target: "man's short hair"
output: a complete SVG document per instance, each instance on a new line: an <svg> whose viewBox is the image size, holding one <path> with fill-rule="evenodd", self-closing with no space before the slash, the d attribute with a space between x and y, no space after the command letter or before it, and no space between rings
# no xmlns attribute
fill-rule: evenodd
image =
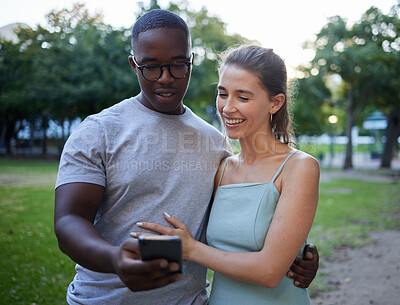
<svg viewBox="0 0 400 305"><path fill-rule="evenodd" d="M186 34L188 39L188 43L190 43L190 33L187 25L185 21L180 17L174 13L166 10L155 9L148 12L144 15L139 18L134 25L132 31L132 38L131 42L132 50L134 49L134 44L138 39L140 33L153 29L164 28L172 28L179 29L183 30Z"/></svg>

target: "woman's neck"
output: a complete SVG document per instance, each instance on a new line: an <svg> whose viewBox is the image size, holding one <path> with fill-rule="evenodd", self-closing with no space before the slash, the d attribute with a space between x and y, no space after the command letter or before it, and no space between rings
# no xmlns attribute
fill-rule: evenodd
<svg viewBox="0 0 400 305"><path fill-rule="evenodd" d="M263 134L259 134L256 136L239 139L241 150L239 157L242 162L249 165L255 162L260 159L271 156L288 152L290 149L288 145L283 143L277 139L275 137L272 133L267 133Z"/></svg>

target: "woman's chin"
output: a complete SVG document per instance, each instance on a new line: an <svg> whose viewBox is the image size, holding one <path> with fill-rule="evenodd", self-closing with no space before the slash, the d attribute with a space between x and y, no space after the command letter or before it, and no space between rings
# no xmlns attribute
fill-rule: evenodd
<svg viewBox="0 0 400 305"><path fill-rule="evenodd" d="M239 134L235 133L226 133L226 136L231 140L240 140L242 138Z"/></svg>

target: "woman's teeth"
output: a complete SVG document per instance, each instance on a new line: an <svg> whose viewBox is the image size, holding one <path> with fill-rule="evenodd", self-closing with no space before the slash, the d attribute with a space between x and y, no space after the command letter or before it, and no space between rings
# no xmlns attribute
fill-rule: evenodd
<svg viewBox="0 0 400 305"><path fill-rule="evenodd" d="M226 119L226 121L225 119L226 123L231 124L238 124L244 121L244 119L234 119L230 120Z"/></svg>

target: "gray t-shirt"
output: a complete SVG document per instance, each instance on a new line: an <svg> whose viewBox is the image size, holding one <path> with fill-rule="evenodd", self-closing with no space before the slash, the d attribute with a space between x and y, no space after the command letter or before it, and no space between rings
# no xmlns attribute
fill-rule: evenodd
<svg viewBox="0 0 400 305"><path fill-rule="evenodd" d="M85 182L105 186L105 194L95 219L95 226L105 239L114 245L119 245L129 237L129 232L141 230L134 224L139 221L149 221L167 225L163 212L171 214L184 222L196 239L200 239L203 232L206 213L213 190L213 180L221 159L227 155L221 133L198 117L187 107L183 115L167 115L150 110L138 102L136 98L130 98L85 119L69 138L62 153L56 186L73 182ZM184 260L183 272L184 279L162 288L141 292L133 292L127 289L116 274L98 273L77 265L75 278L68 288L67 299L69 304L201 304L207 303L208 294L206 290L206 269L200 265Z"/></svg>

